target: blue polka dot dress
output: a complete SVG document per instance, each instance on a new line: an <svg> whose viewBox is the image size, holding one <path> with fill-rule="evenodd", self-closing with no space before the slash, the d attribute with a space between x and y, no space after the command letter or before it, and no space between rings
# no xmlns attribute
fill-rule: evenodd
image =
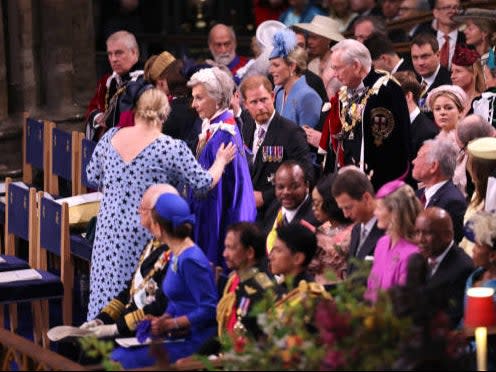
<svg viewBox="0 0 496 372"><path fill-rule="evenodd" d="M143 150L131 162L124 162L110 142L119 128L111 128L100 140L86 169L88 181L104 193L97 219L95 239L92 254L90 281L90 294L87 319L92 320L105 305L123 289L133 273L144 246L153 236L141 226L137 210L143 193L150 185L158 183L168 183L174 186L186 184L201 193L206 193L212 181L211 175L200 166L185 143L165 135L160 136Z"/></svg>

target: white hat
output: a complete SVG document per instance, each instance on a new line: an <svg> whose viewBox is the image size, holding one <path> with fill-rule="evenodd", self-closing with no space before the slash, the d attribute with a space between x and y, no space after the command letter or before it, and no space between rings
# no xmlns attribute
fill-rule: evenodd
<svg viewBox="0 0 496 372"><path fill-rule="evenodd" d="M256 32L256 38L259 43L265 48L270 48L274 47L272 43L274 34L278 31L287 27L284 24L278 21L274 20L268 20L263 22L257 27Z"/></svg>
<svg viewBox="0 0 496 372"><path fill-rule="evenodd" d="M472 141L467 145L467 149L469 153L475 157L479 158L492 160L496 160L496 138L492 137L482 137Z"/></svg>
<svg viewBox="0 0 496 372"><path fill-rule="evenodd" d="M340 24L336 21L329 17L320 15L316 15L310 23L298 23L293 25L292 27L301 29L334 41L338 42L345 39L339 31Z"/></svg>

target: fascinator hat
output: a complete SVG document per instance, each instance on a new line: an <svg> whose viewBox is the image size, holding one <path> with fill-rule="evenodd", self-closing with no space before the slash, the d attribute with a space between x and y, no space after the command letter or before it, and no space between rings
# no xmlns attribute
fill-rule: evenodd
<svg viewBox="0 0 496 372"><path fill-rule="evenodd" d="M496 249L496 216L495 211L487 212L489 211L478 211L465 223L464 228L464 236L470 241L474 243L481 243L486 245L492 248L493 250Z"/></svg>
<svg viewBox="0 0 496 372"><path fill-rule="evenodd" d="M273 37L272 43L273 49L269 56L269 60L272 59L281 57L284 58L288 56L297 46L297 41L295 32L288 28L284 29L276 32Z"/></svg>
<svg viewBox="0 0 496 372"><path fill-rule="evenodd" d="M388 182L380 187L376 194L376 198L381 199L386 197L390 195L402 187L407 184L403 180L397 180L399 179Z"/></svg>
<svg viewBox="0 0 496 372"><path fill-rule="evenodd" d="M480 56L478 52L472 49L457 44L455 48L454 55L452 59L452 63L458 66L471 66L479 60Z"/></svg>
<svg viewBox="0 0 496 372"><path fill-rule="evenodd" d="M276 32L286 28L286 27L283 23L276 20L266 20L259 25L256 30L256 38L259 43L265 48L271 49L273 46L273 37Z"/></svg>
<svg viewBox="0 0 496 372"><path fill-rule="evenodd" d="M158 198L154 208L157 214L163 219L170 222L174 228L186 223L195 224L195 216L191 212L189 206L185 200L181 196L171 193L163 193Z"/></svg>

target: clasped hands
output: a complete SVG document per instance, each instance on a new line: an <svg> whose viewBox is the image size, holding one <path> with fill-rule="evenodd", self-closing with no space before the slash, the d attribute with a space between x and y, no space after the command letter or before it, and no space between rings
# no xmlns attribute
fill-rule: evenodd
<svg viewBox="0 0 496 372"><path fill-rule="evenodd" d="M159 317L149 316L145 319L149 319L151 323L151 335L155 337L163 337L165 336L169 338L181 338L186 337L189 333L189 327L178 327L177 319L173 317L170 314L166 313Z"/></svg>

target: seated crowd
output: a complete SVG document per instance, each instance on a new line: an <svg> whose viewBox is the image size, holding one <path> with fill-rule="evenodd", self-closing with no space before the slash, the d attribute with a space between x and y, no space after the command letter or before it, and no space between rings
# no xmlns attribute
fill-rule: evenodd
<svg viewBox="0 0 496 372"><path fill-rule="evenodd" d="M81 327L100 337L139 335L167 338L163 346L171 363L196 353L207 354L219 353L221 338L248 332L256 336L263 333L250 311L271 290L280 302L297 298L303 290L318 298L329 298L337 282L348 280L367 287L363 300L374 305L381 293L406 283L410 257L423 257L427 268L423 286L433 305L447 314L452 328L460 327L467 286L495 286L496 238L495 232L496 138L496 11L473 8L459 14L460 0L434 0L433 22L422 24L401 36L411 44L410 53L398 55L381 22L396 18L400 12L383 7L322 15L288 24L302 14L298 7L289 7L279 29L259 30L266 39L256 41L263 51L251 60L236 53L236 38L232 28L221 24L212 27L208 40L213 59L189 66L180 58L166 51L150 58L140 70L136 38L127 31L118 31L107 39L107 51L113 74L102 77L87 114L87 136L98 142L87 169L88 179L104 194L97 220L90 276L90 296L87 320ZM110 356L127 368L148 367L157 361L145 346L129 349L117 347ZM342 34L348 24L356 39L346 39ZM367 273L364 279L355 276L363 265Z"/></svg>

